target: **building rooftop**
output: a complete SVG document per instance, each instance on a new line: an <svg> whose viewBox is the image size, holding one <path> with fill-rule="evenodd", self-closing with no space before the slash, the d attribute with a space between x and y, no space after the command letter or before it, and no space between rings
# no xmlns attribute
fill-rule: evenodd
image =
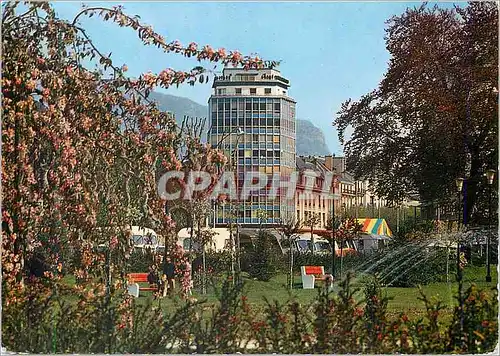
<svg viewBox="0 0 500 356"><path fill-rule="evenodd" d="M214 77L213 87L217 86L220 83L225 83L232 82L240 84L247 84L251 85L253 84L272 83L279 84L287 89L290 87L290 81L282 76L279 70L273 68L255 69L250 69L246 70L242 68L224 68L222 75Z"/></svg>
<svg viewBox="0 0 500 356"><path fill-rule="evenodd" d="M311 170L321 174L322 176L326 173L332 171L323 163L325 162L321 160L316 157L310 156L297 156L296 159L296 169L299 171Z"/></svg>

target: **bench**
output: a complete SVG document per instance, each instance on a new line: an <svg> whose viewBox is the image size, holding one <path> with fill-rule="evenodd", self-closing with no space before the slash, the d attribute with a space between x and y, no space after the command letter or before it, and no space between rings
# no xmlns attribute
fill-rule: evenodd
<svg viewBox="0 0 500 356"><path fill-rule="evenodd" d="M331 279L331 275L325 274L323 266L301 266L301 275L302 279L303 289L315 289L315 281L326 281L327 279Z"/></svg>
<svg viewBox="0 0 500 356"><path fill-rule="evenodd" d="M141 283L149 283L148 280L148 273L129 273L131 274L127 274L128 285L127 289L129 294L135 297L139 297L139 292L142 291L158 291L158 286L156 285L153 286L149 285L149 287L142 287L138 284Z"/></svg>

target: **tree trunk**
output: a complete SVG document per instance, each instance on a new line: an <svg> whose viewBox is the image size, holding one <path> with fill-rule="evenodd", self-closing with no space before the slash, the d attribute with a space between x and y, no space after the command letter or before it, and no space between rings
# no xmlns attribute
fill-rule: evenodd
<svg viewBox="0 0 500 356"><path fill-rule="evenodd" d="M312 251L314 254L315 247L314 242L315 244L313 230L314 226L312 224L311 227L311 239Z"/></svg>
<svg viewBox="0 0 500 356"><path fill-rule="evenodd" d="M291 291L293 288L293 266L294 262L293 259L293 255L292 240L290 236L289 238L289 250L290 264L290 268L289 272L290 274L289 281L290 285L289 286Z"/></svg>

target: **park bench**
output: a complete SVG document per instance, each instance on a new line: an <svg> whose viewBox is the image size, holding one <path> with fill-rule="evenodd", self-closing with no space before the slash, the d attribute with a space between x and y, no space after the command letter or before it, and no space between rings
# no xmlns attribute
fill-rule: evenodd
<svg viewBox="0 0 500 356"><path fill-rule="evenodd" d="M149 285L148 278L148 273L131 273L127 275L128 285L127 289L129 294L137 298L139 295L140 291L157 291L158 287L157 285L145 287L140 286L139 283L148 283Z"/></svg>
<svg viewBox="0 0 500 356"><path fill-rule="evenodd" d="M301 275L302 279L303 289L315 289L315 281L325 281L329 278L331 278L331 275L325 274L323 266L301 266Z"/></svg>

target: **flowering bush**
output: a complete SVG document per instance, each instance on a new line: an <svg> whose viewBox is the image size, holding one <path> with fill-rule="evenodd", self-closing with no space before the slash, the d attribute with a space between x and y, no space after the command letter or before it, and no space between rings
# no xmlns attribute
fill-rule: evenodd
<svg viewBox="0 0 500 356"><path fill-rule="evenodd" d="M186 299L172 313L166 313L150 304L139 304L124 293L118 282L113 288L111 299L107 299L105 290L98 284L84 288L78 286L68 287L61 283L55 285L41 279L30 284L22 298L9 299L9 306L3 314L3 341L9 350L42 353L104 353L234 353L238 352L279 353L450 353L459 351L465 353L490 352L498 341L498 309L496 289L485 291L472 286L463 294L465 319L460 327L460 311L457 306L454 320L446 322L441 317L442 304L428 298L422 293L422 300L426 307L426 315L413 321L403 313L394 318L387 315L387 299L377 281L367 283L363 296L357 295L358 289L352 287L352 276L348 275L340 284L340 289L336 295L321 287L312 303L303 305L292 297L285 301L267 300L263 310L252 307L243 293L244 285L234 285L226 279L218 293L216 304Z"/></svg>

